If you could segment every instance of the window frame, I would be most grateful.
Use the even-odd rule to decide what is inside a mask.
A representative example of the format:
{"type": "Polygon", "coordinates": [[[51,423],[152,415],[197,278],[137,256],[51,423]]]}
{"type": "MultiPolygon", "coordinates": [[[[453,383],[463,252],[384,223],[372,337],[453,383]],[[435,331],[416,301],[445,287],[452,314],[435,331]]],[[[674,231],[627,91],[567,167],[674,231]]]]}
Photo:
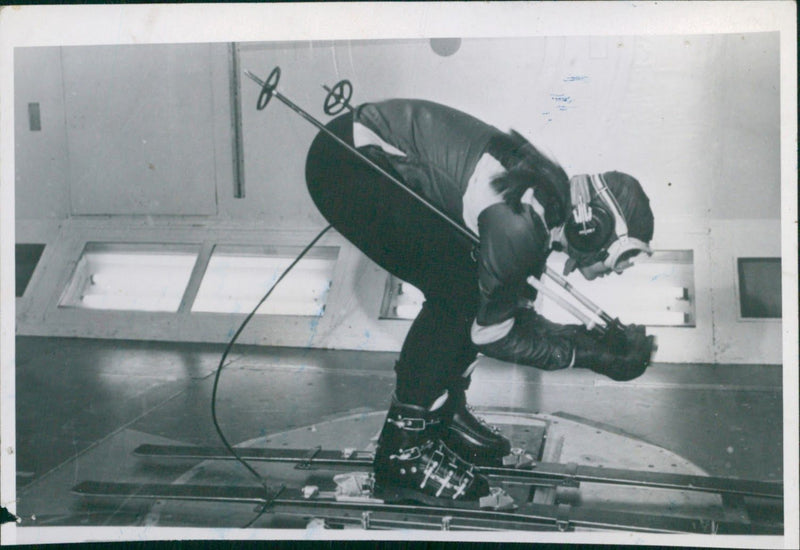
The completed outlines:
{"type": "MultiPolygon", "coordinates": [[[[734,301],[736,305],[737,322],[748,323],[782,323],[783,314],[777,317],[744,317],[742,310],[742,300],[739,265],[741,260],[776,260],[782,266],[782,256],[750,256],[738,255],[733,258],[734,290],[734,301]]],[[[783,298],[783,288],[781,288],[781,301],[783,298]]]]}

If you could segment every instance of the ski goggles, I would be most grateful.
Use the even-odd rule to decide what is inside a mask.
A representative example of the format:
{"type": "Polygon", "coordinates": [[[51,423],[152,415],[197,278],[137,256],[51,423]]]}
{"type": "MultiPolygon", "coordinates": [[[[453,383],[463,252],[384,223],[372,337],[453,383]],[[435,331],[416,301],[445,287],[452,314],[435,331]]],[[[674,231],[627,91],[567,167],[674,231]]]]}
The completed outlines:
{"type": "Polygon", "coordinates": [[[615,272],[620,273],[629,265],[631,260],[643,252],[650,256],[653,252],[647,243],[635,238],[626,235],[617,239],[610,245],[606,251],[606,257],[602,260],[605,267],[615,272]],[[627,266],[624,262],[629,262],[627,266]]]}

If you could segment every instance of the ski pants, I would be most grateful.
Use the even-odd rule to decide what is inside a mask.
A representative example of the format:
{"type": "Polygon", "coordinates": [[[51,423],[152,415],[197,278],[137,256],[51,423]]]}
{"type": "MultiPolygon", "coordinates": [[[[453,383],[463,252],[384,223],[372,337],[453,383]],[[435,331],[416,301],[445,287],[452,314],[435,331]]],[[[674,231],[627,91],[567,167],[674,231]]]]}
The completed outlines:
{"type": "MultiPolygon", "coordinates": [[[[479,304],[477,265],[472,258],[472,243],[416,199],[321,131],[312,142],[306,161],[306,179],[309,192],[317,208],[333,227],[372,260],[388,272],[418,288],[426,296],[422,310],[413,322],[402,347],[395,369],[397,380],[396,395],[401,402],[428,407],[445,391],[464,391],[470,381],[462,375],[477,356],[477,350],[470,340],[470,328],[479,304]]],[[[327,128],[349,144],[353,144],[351,113],[346,113],[328,123],[327,128]]],[[[380,165],[389,173],[395,174],[389,166],[380,165]]]]}

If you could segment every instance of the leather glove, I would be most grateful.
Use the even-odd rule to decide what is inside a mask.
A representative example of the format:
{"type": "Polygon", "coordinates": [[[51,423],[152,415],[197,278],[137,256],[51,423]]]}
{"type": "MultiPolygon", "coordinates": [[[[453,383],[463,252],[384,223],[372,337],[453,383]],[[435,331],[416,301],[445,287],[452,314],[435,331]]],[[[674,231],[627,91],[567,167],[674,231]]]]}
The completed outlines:
{"type": "Polygon", "coordinates": [[[640,328],[625,330],[628,349],[623,353],[618,353],[603,340],[595,341],[590,337],[579,334],[575,336],[575,368],[586,368],[617,381],[629,381],[641,376],[649,365],[653,347],[654,338],[643,333],[640,328]]]}
{"type": "Polygon", "coordinates": [[[644,346],[644,340],[647,338],[645,326],[641,325],[630,324],[617,326],[613,325],[609,326],[606,332],[599,340],[607,350],[617,355],[626,355],[632,350],[644,346]]]}

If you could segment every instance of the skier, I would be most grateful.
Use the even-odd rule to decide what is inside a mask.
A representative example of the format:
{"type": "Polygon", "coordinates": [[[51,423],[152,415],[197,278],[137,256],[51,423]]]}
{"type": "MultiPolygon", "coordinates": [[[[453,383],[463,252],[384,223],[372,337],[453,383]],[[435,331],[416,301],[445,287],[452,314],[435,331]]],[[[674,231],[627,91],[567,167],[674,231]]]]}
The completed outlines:
{"type": "Polygon", "coordinates": [[[654,220],[647,197],[636,179],[620,172],[568,177],[561,167],[513,130],[507,133],[450,107],[422,100],[395,99],[363,105],[330,121],[327,128],[453,219],[475,232],[480,238],[479,249],[419,201],[321,131],[312,142],[305,165],[308,190],[322,215],[345,237],[384,269],[421,290],[426,297],[421,311],[412,324],[395,365],[396,388],[377,448],[374,468],[376,489],[425,501],[441,498],[474,500],[490,492],[487,481],[474,466],[497,464],[512,447],[500,431],[471,414],[465,395],[478,352],[494,358],[547,370],[586,368],[620,381],[639,377],[649,364],[651,352],[643,327],[628,326],[620,344],[591,338],[583,326],[554,324],[540,316],[530,306],[537,293],[525,282],[529,276],[541,277],[550,251],[559,249],[569,255],[564,274],[577,269],[589,280],[628,268],[634,255],[650,251],[654,220]]]}

